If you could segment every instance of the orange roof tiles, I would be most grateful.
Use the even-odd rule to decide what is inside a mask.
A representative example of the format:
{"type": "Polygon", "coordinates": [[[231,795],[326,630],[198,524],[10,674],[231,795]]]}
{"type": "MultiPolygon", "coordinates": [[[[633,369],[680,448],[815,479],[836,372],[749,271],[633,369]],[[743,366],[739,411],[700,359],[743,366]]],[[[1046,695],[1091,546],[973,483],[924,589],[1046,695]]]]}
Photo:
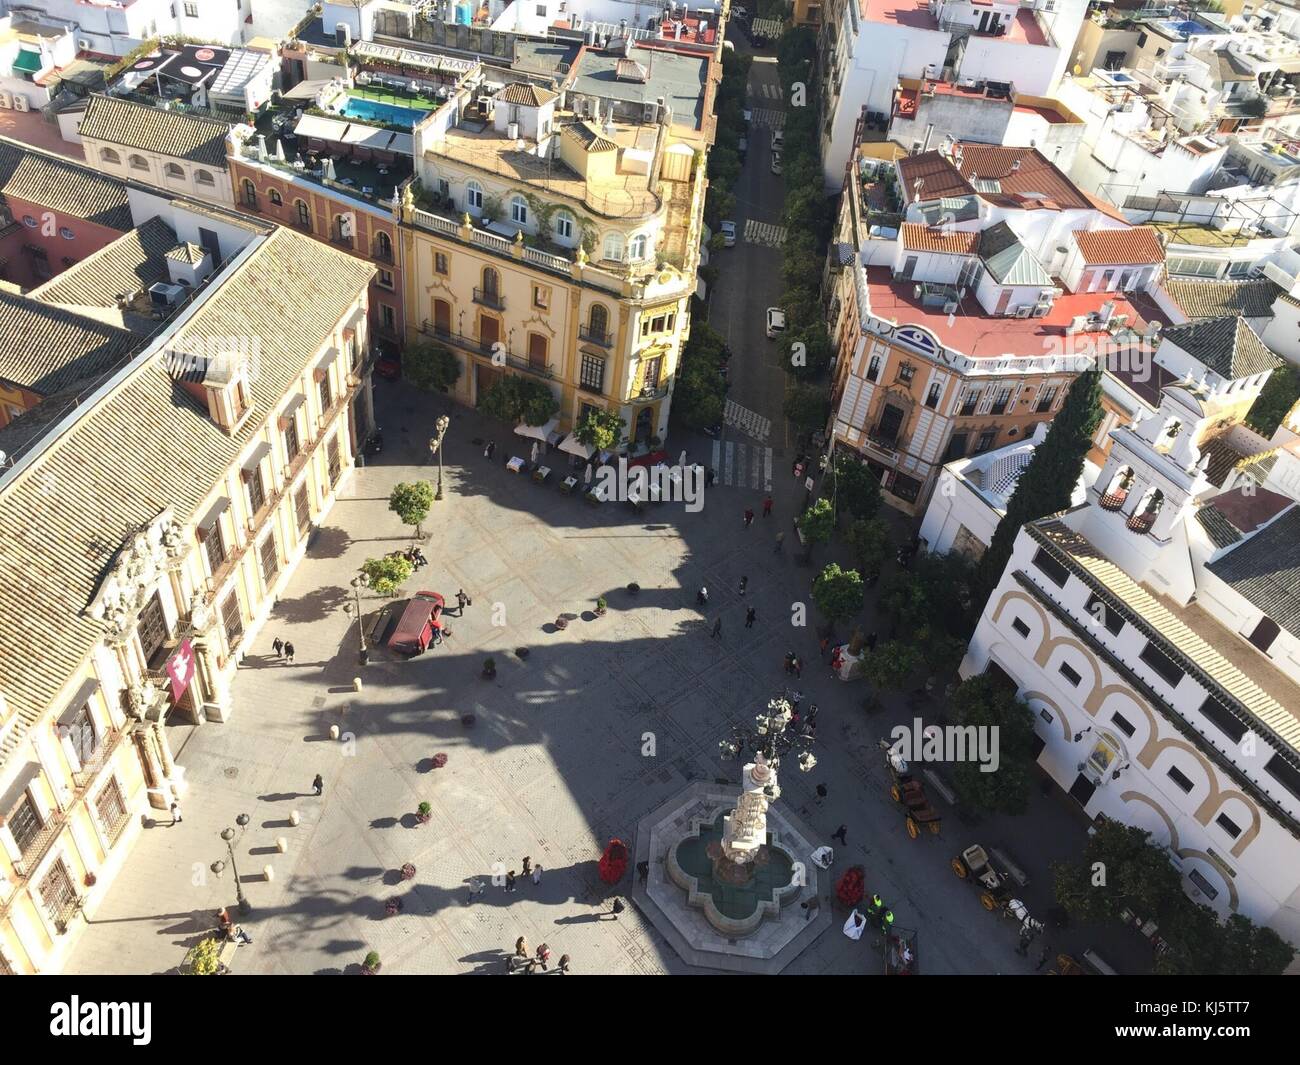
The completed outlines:
{"type": "Polygon", "coordinates": [[[904,223],[902,227],[903,246],[905,250],[967,255],[974,254],[979,247],[980,232],[951,231],[947,232],[940,228],[933,228],[917,223],[904,223]]]}
{"type": "Polygon", "coordinates": [[[1156,232],[1151,226],[1135,226],[1122,229],[1112,229],[1087,232],[1075,231],[1073,236],[1087,265],[1139,265],[1160,263],[1165,260],[1164,250],[1156,232]]]}

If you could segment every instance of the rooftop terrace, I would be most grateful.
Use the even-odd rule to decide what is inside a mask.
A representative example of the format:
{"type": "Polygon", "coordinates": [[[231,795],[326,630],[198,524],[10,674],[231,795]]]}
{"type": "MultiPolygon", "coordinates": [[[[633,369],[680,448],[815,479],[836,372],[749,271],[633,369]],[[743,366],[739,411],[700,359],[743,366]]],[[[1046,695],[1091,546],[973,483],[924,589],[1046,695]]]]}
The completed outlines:
{"type": "Polygon", "coordinates": [[[944,314],[942,307],[925,306],[915,297],[913,282],[894,282],[888,267],[868,267],[866,271],[870,313],[903,324],[919,325],[931,331],[945,345],[972,358],[1027,357],[1085,352],[1091,343],[1108,338],[1108,333],[1080,333],[1067,337],[1066,330],[1075,316],[1098,313],[1105,302],[1114,301],[1114,315],[1128,315],[1128,325],[1140,332],[1153,320],[1166,321],[1156,304],[1145,296],[1103,292],[1067,294],[1057,297],[1049,314],[1042,318],[1019,319],[988,314],[973,296],[968,296],[953,315],[944,314]]]}

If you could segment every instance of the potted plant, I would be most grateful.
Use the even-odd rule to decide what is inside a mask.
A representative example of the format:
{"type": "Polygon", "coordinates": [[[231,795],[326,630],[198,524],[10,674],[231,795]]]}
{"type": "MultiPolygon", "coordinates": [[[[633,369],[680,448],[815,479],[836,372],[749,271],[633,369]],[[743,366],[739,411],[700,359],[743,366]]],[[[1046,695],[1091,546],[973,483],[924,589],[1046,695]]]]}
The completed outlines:
{"type": "Polygon", "coordinates": [[[568,620],[564,615],[560,615],[556,619],[554,624],[557,630],[563,630],[567,628],[568,620]]]}
{"type": "Polygon", "coordinates": [[[421,824],[427,824],[431,819],[431,805],[428,801],[424,801],[417,806],[416,817],[417,821],[421,824]]]}
{"type": "Polygon", "coordinates": [[[486,679],[491,679],[495,677],[496,673],[496,666],[494,658],[488,657],[484,662],[482,669],[482,677],[486,679]]]}
{"type": "Polygon", "coordinates": [[[207,937],[190,950],[186,956],[181,971],[187,975],[215,975],[218,971],[219,965],[220,943],[216,937],[207,937]]]}
{"type": "Polygon", "coordinates": [[[447,753],[439,752],[432,757],[432,765],[434,769],[439,769],[443,767],[447,764],[448,758],[447,753]]]}
{"type": "Polygon", "coordinates": [[[380,971],[381,965],[379,954],[375,951],[371,951],[365,956],[361,970],[363,975],[376,975],[380,971]]]}
{"type": "Polygon", "coordinates": [[[603,597],[599,597],[596,601],[595,612],[597,616],[604,616],[607,611],[607,600],[603,597]]]}
{"type": "Polygon", "coordinates": [[[629,594],[634,596],[638,594],[640,590],[639,584],[635,582],[631,582],[626,587],[626,589],[629,594]]]}
{"type": "Polygon", "coordinates": [[[97,882],[97,878],[94,872],[88,871],[84,877],[84,885],[88,888],[93,887],[97,882]]]}
{"type": "Polygon", "coordinates": [[[414,879],[417,871],[415,866],[411,863],[406,863],[401,868],[400,873],[402,881],[414,879]]]}

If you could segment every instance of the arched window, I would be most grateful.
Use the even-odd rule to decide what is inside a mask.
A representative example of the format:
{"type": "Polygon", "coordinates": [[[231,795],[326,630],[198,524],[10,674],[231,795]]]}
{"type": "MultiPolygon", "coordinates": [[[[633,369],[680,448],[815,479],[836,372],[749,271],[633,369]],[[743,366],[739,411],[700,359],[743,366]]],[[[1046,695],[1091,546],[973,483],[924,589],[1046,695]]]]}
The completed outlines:
{"type": "Polygon", "coordinates": [[[268,197],[271,203],[276,206],[282,205],[282,197],[278,190],[273,188],[268,192],[268,197]]]}
{"type": "Polygon", "coordinates": [[[165,165],[165,173],[168,178],[179,180],[184,180],[186,175],[184,169],[178,164],[170,162],[165,165]]]}
{"type": "Polygon", "coordinates": [[[481,211],[483,206],[483,190],[481,185],[475,181],[469,181],[466,187],[466,198],[467,208],[473,211],[481,211]]]}
{"type": "Polygon", "coordinates": [[[204,169],[197,169],[194,176],[196,184],[209,186],[213,186],[215,183],[213,176],[210,172],[204,169]]]}
{"type": "Polygon", "coordinates": [[[520,195],[515,195],[510,202],[511,217],[513,222],[521,226],[528,226],[529,214],[527,201],[520,195]]]}
{"type": "Polygon", "coordinates": [[[484,294],[495,298],[499,293],[499,274],[493,267],[485,267],[482,271],[482,289],[484,294]]]}
{"type": "Polygon", "coordinates": [[[630,244],[628,256],[629,260],[638,261],[646,259],[648,250],[648,236],[644,234],[634,236],[630,244]]]}
{"type": "Polygon", "coordinates": [[[132,154],[129,158],[130,168],[137,170],[148,171],[149,165],[147,161],[143,156],[136,154],[132,154]]]}
{"type": "Polygon", "coordinates": [[[575,232],[575,219],[571,214],[565,211],[556,212],[553,225],[555,236],[562,241],[572,240],[575,232]]]}
{"type": "Polygon", "coordinates": [[[626,247],[624,236],[620,233],[611,233],[605,236],[602,252],[602,258],[608,260],[623,261],[626,247]]]}
{"type": "Polygon", "coordinates": [[[378,231],[376,237],[376,257],[386,261],[392,261],[392,243],[388,234],[383,231],[378,231]]]}
{"type": "Polygon", "coordinates": [[[106,147],[101,149],[99,154],[101,161],[112,164],[118,165],[121,161],[119,154],[115,151],[106,147]]]}
{"type": "Polygon", "coordinates": [[[245,178],[242,183],[242,200],[245,205],[252,208],[257,208],[257,195],[255,185],[251,179],[245,178]]]}
{"type": "Polygon", "coordinates": [[[607,308],[602,304],[592,304],[589,314],[589,334],[593,340],[603,343],[608,337],[609,316],[607,308]]]}
{"type": "Polygon", "coordinates": [[[297,224],[304,229],[310,231],[311,227],[311,219],[309,209],[307,203],[300,198],[295,201],[297,224]]]}

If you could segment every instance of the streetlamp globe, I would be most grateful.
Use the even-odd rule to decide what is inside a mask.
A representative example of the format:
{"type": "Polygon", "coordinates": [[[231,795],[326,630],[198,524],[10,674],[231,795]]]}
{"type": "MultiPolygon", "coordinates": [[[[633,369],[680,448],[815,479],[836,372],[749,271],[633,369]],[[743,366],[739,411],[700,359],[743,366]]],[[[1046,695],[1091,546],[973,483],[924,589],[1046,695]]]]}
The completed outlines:
{"type": "Polygon", "coordinates": [[[235,837],[235,831],[228,827],[220,833],[221,838],[229,844],[235,837]]]}
{"type": "Polygon", "coordinates": [[[240,813],[236,819],[236,824],[242,828],[247,826],[252,818],[246,813],[240,813]]]}

